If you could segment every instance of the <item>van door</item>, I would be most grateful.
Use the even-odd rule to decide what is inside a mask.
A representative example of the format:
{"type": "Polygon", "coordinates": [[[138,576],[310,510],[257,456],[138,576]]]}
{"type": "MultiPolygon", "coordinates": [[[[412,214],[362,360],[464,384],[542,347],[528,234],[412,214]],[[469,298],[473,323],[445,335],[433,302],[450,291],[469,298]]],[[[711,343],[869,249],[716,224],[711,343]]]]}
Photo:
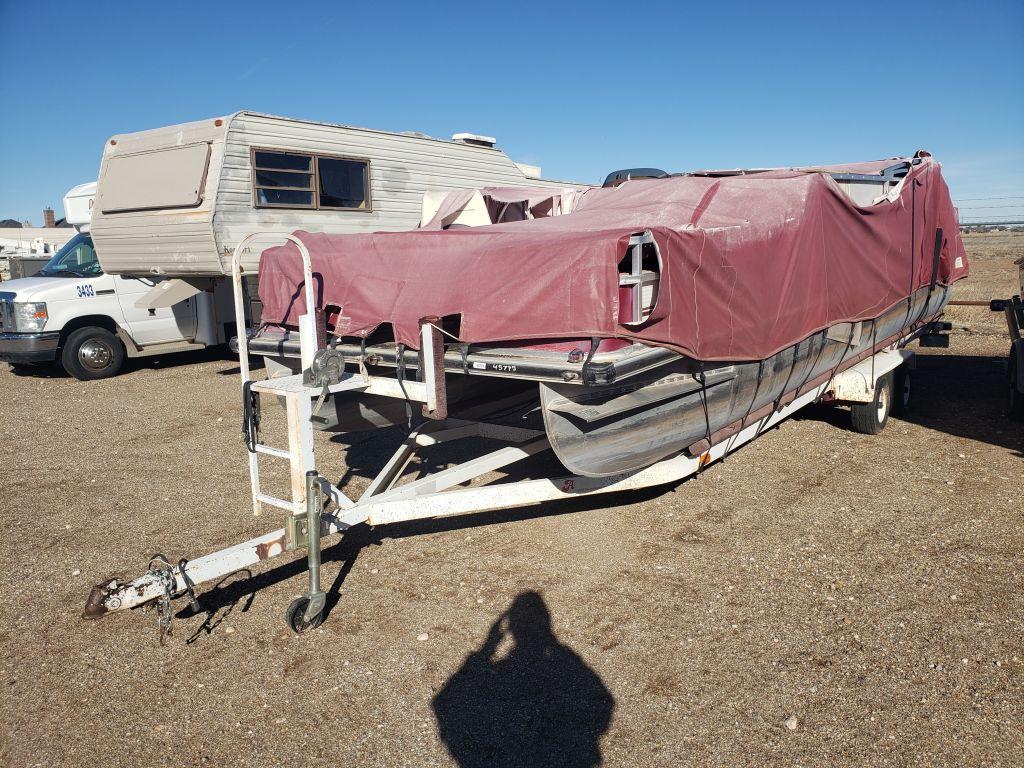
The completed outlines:
{"type": "Polygon", "coordinates": [[[122,310],[129,333],[139,346],[145,347],[152,344],[175,341],[193,341],[196,331],[196,310],[194,298],[189,298],[168,308],[142,309],[135,306],[136,302],[155,285],[155,280],[148,278],[127,277],[117,276],[115,283],[119,304],[122,310]]]}

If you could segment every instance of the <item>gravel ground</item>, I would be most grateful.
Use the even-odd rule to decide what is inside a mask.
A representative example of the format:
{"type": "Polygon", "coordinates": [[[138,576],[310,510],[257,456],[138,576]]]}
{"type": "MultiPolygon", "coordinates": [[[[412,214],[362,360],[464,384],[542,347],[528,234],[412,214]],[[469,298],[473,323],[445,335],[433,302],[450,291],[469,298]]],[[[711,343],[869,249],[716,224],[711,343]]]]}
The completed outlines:
{"type": "MultiPolygon", "coordinates": [[[[239,422],[236,364],[213,355],[143,360],[114,380],[84,384],[62,376],[0,374],[0,428],[7,448],[0,486],[7,522],[0,546],[5,582],[0,618],[2,676],[0,762],[12,766],[94,765],[571,766],[802,765],[1024,765],[1024,554],[1021,506],[1024,429],[1002,417],[1006,332],[985,308],[953,308],[948,315],[958,326],[948,350],[921,350],[913,412],[874,438],[852,433],[839,409],[811,408],[688,482],[640,494],[353,533],[324,554],[331,611],[322,629],[294,639],[282,623],[283,609],[304,587],[301,561],[293,558],[204,591],[199,615],[181,604],[173,636],[161,647],[152,614],[119,614],[94,623],[79,619],[89,586],[109,574],[138,575],[152,552],[193,557],[278,526],[275,516],[252,517],[239,422]]],[[[1024,236],[970,236],[975,275],[957,287],[961,299],[1008,295],[1016,282],[1010,256],[1024,252],[1024,236]]],[[[356,445],[329,443],[321,451],[360,487],[383,462],[398,437],[393,431],[356,445]]]]}

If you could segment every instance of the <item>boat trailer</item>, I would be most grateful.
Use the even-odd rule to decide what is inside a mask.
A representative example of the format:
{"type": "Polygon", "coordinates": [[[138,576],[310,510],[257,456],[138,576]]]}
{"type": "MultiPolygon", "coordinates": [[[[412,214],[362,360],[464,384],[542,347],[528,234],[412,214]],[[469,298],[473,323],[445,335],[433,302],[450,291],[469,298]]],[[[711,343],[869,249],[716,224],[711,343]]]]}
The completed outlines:
{"type": "Polygon", "coordinates": [[[323,345],[322,333],[318,336],[312,290],[305,290],[305,314],[298,319],[303,373],[259,380],[250,375],[240,254],[255,238],[271,236],[294,242],[302,256],[305,286],[313,286],[310,255],[298,236],[257,233],[244,238],[233,251],[232,265],[240,373],[246,409],[260,396],[272,396],[284,402],[287,427],[287,446],[277,447],[263,443],[248,419],[246,433],[253,513],[260,516],[267,507],[284,511],[284,527],[224,549],[176,564],[156,555],[145,573],[131,581],[112,579],[93,586],[82,617],[92,619],[155,602],[162,641],[171,630],[172,600],[187,596],[197,609],[195,588],[294,550],[307,549],[308,590],[287,607],[286,622],[296,635],[323,623],[326,596],[319,581],[323,541],[361,524],[378,525],[491,511],[676,483],[697,473],[813,402],[826,400],[868,404],[874,400],[877,382],[897,367],[912,362],[913,352],[903,348],[914,336],[906,336],[806,391],[695,455],[684,452],[635,472],[607,477],[565,476],[465,485],[551,448],[542,430],[447,416],[443,370],[437,363],[443,353],[442,333],[432,317],[421,321],[421,369],[419,381],[370,374],[362,364],[358,372],[336,368],[328,378],[310,376],[323,345]],[[316,467],[313,418],[326,396],[342,392],[362,392],[420,403],[429,419],[411,433],[357,499],[332,483],[316,467]],[[469,438],[487,438],[505,445],[471,460],[410,480],[404,472],[422,448],[469,438]],[[270,456],[288,460],[291,499],[281,499],[265,493],[260,482],[260,456],[270,456]]]}

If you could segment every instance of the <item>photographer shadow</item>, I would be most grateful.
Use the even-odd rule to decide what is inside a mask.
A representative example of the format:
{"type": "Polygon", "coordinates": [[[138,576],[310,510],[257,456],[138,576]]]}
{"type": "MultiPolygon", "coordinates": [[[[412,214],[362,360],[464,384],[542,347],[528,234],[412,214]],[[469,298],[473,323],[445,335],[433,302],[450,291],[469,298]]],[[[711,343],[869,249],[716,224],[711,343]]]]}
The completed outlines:
{"type": "Polygon", "coordinates": [[[567,768],[588,768],[602,764],[600,739],[609,727],[615,700],[599,677],[573,650],[561,643],[553,633],[550,614],[542,597],[533,591],[521,593],[495,621],[481,647],[471,653],[432,701],[441,739],[461,768],[520,766],[563,766],[567,768]],[[512,645],[507,654],[499,658],[498,652],[508,638],[512,645]]]}

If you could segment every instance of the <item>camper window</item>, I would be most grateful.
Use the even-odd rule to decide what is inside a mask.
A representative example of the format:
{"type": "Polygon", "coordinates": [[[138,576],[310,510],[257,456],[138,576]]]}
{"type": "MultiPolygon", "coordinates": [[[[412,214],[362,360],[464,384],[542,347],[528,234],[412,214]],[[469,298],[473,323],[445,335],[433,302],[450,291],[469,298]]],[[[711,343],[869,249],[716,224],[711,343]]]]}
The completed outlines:
{"type": "Polygon", "coordinates": [[[254,151],[253,156],[254,190],[257,207],[314,208],[313,169],[312,157],[305,155],[260,151],[254,151]]]}
{"type": "Polygon", "coordinates": [[[254,206],[269,207],[368,211],[371,207],[369,184],[369,160],[254,149],[252,154],[254,206]]]}
{"type": "Polygon", "coordinates": [[[317,157],[319,185],[319,204],[320,208],[365,209],[369,207],[369,201],[367,179],[368,163],[364,161],[337,158],[317,157]]]}

